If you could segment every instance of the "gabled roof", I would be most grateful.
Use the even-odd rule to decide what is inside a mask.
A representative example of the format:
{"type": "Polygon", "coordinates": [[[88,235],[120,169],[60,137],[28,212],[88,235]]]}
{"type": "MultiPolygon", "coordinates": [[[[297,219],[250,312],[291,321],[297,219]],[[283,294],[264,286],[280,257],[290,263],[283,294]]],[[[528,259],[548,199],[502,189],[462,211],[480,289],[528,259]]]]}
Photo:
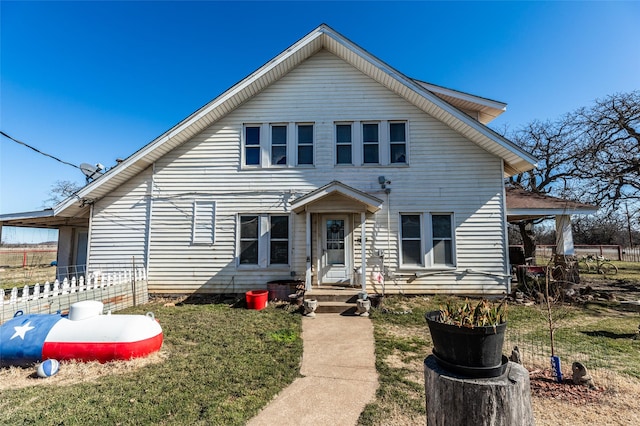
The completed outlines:
{"type": "Polygon", "coordinates": [[[418,80],[413,80],[417,83],[434,94],[462,111],[468,111],[477,113],[477,119],[483,124],[487,124],[496,118],[501,114],[506,111],[506,105],[505,103],[477,96],[418,80]]]}
{"type": "MultiPolygon", "coordinates": [[[[69,198],[54,207],[55,215],[75,216],[82,210],[76,198],[88,201],[100,199],[119,186],[148,167],[161,157],[213,124],[278,80],[302,62],[323,48],[339,57],[379,83],[461,134],[487,151],[503,159],[505,177],[532,169],[537,159],[449,103],[435,93],[435,89],[409,78],[375,57],[326,25],[322,24],[247,77],[155,139],[79,191],[77,197],[69,198]]],[[[446,95],[452,95],[453,90],[446,95]]]]}
{"type": "Polygon", "coordinates": [[[596,206],[554,197],[548,195],[535,193],[518,188],[514,188],[506,187],[506,197],[507,217],[509,222],[559,215],[588,214],[593,214],[597,212],[598,208],[596,206]]]}
{"type": "Polygon", "coordinates": [[[297,213],[304,211],[305,207],[322,199],[331,195],[338,194],[353,200],[364,205],[367,211],[374,213],[381,209],[383,201],[373,196],[342,183],[338,181],[334,181],[296,199],[291,205],[291,209],[297,213]]]}

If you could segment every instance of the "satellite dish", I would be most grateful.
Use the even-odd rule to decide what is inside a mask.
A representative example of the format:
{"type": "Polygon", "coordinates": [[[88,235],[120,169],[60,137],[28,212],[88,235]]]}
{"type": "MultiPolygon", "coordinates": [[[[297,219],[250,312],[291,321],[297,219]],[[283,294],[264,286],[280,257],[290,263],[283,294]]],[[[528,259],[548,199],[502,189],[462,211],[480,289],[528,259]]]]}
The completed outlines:
{"type": "Polygon", "coordinates": [[[104,167],[103,165],[99,163],[95,165],[96,166],[86,163],[80,164],[80,169],[86,178],[87,182],[89,182],[102,174],[104,167]]]}

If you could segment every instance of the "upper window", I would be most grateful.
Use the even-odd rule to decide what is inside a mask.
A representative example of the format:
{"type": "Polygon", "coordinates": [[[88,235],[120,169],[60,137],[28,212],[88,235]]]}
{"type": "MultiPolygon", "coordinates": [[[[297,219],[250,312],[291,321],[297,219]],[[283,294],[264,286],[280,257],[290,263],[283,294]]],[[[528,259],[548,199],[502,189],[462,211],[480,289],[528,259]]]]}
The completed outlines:
{"type": "Polygon", "coordinates": [[[260,143],[260,126],[246,126],[245,129],[245,165],[260,165],[261,148],[260,143]]]}
{"type": "Polygon", "coordinates": [[[351,124],[337,124],[336,127],[336,164],[353,164],[352,155],[352,128],[351,124]]]}
{"type": "Polygon", "coordinates": [[[287,125],[271,125],[271,165],[287,165],[287,125]]]}
{"type": "Polygon", "coordinates": [[[391,122],[389,125],[390,158],[390,163],[394,164],[397,163],[406,163],[406,123],[402,122],[391,122]]]}
{"type": "Polygon", "coordinates": [[[314,165],[314,126],[309,124],[301,124],[297,126],[297,135],[298,165],[314,165]]]}
{"type": "Polygon", "coordinates": [[[240,215],[240,235],[238,253],[238,259],[239,265],[253,265],[261,267],[266,267],[269,265],[288,265],[289,261],[289,216],[285,215],[252,215],[240,215]]]}
{"type": "Polygon", "coordinates": [[[364,123],[362,127],[363,155],[363,163],[368,164],[379,164],[379,125],[376,123],[364,123]]]}
{"type": "Polygon", "coordinates": [[[213,244],[215,240],[215,201],[205,201],[195,200],[193,206],[192,239],[192,243],[197,244],[213,244]]]}

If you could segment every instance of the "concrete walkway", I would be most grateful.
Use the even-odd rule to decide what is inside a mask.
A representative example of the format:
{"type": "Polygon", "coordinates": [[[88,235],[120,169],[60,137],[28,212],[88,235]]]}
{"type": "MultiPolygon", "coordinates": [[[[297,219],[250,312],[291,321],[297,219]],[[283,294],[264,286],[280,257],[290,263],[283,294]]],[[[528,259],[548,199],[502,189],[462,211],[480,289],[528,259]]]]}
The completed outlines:
{"type": "Polygon", "coordinates": [[[303,355],[301,373],[304,377],[297,379],[280,393],[272,402],[255,417],[249,421],[247,425],[292,425],[309,424],[338,426],[355,424],[366,404],[374,400],[376,390],[378,386],[378,377],[375,368],[373,325],[368,318],[335,314],[317,314],[316,318],[304,317],[302,321],[303,355]]]}

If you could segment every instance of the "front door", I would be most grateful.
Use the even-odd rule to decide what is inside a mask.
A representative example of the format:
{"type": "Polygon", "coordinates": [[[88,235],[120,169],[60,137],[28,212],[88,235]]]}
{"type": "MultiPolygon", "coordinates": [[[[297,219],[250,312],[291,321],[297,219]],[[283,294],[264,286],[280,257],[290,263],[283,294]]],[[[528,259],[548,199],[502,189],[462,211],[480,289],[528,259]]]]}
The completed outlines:
{"type": "Polygon", "coordinates": [[[349,268],[351,263],[350,258],[350,245],[348,242],[348,237],[350,233],[347,216],[329,215],[323,217],[321,224],[322,242],[322,252],[321,265],[322,271],[321,280],[321,284],[327,283],[328,284],[343,283],[348,284],[350,279],[349,268]]]}

